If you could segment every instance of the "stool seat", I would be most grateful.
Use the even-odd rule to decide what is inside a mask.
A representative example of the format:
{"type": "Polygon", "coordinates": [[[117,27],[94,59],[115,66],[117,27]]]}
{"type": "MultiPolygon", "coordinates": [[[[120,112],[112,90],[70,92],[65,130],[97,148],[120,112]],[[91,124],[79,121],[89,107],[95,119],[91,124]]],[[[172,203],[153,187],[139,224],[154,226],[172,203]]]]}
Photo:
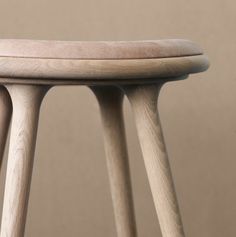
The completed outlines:
{"type": "Polygon", "coordinates": [[[150,41],[80,41],[46,41],[40,40],[2,39],[0,42],[0,82],[6,82],[11,83],[14,77],[14,84],[17,79],[20,83],[27,79],[31,79],[32,83],[47,84],[55,83],[56,84],[80,84],[103,83],[112,83],[117,80],[127,83],[131,82],[134,83],[142,79],[148,82],[162,78],[179,77],[206,70],[208,67],[208,61],[201,48],[191,41],[179,39],[156,40],[150,41]]]}

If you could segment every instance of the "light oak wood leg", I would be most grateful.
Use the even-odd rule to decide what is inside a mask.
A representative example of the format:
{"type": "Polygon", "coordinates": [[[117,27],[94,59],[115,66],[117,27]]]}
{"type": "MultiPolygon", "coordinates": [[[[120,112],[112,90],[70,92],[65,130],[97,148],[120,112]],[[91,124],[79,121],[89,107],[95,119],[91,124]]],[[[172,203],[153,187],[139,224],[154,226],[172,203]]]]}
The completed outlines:
{"type": "Polygon", "coordinates": [[[33,164],[35,146],[40,105],[43,98],[48,88],[39,86],[23,85],[9,85],[7,88],[12,99],[13,107],[13,114],[11,132],[9,153],[5,188],[3,209],[1,229],[0,237],[24,237],[24,232],[26,219],[27,209],[33,164]]]}
{"type": "Polygon", "coordinates": [[[104,134],[105,151],[106,153],[108,170],[112,197],[114,210],[116,225],[118,237],[136,237],[136,228],[134,211],[132,195],[129,165],[126,143],[125,131],[124,127],[122,106],[123,104],[123,92],[119,88],[107,86],[108,87],[96,87],[92,88],[99,102],[103,126],[104,134]]]}
{"type": "Polygon", "coordinates": [[[5,87],[1,86],[0,87],[0,167],[1,169],[2,160],[4,152],[6,142],[7,138],[8,131],[11,118],[12,110],[12,105],[10,96],[5,87]]]}
{"type": "Polygon", "coordinates": [[[140,142],[151,190],[163,237],[184,237],[184,233],[175,192],[171,172],[166,150],[162,133],[160,121],[157,108],[157,99],[161,85],[141,85],[139,86],[128,86],[124,88],[125,92],[130,100],[134,114],[140,142]]]}

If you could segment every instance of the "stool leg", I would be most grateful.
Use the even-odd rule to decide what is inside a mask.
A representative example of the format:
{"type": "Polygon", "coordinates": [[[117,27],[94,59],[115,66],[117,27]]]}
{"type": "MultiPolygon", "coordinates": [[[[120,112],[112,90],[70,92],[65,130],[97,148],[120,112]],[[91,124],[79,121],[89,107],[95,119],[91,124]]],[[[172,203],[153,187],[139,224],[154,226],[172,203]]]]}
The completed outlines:
{"type": "Polygon", "coordinates": [[[134,211],[132,195],[129,165],[126,143],[125,131],[124,127],[122,106],[123,104],[123,92],[118,88],[110,86],[105,87],[96,87],[92,88],[99,102],[103,126],[104,134],[105,151],[106,153],[108,170],[112,197],[117,231],[118,237],[136,237],[136,228],[134,211]]]}
{"type": "Polygon", "coordinates": [[[40,106],[42,100],[47,90],[47,88],[39,86],[23,85],[8,85],[7,88],[12,99],[13,107],[13,114],[11,131],[9,153],[6,178],[3,209],[1,229],[0,237],[24,237],[24,232],[26,219],[27,209],[33,164],[34,152],[35,148],[37,128],[40,106]]]}
{"type": "Polygon", "coordinates": [[[0,167],[1,169],[2,160],[4,152],[6,142],[7,138],[8,131],[11,118],[12,110],[12,105],[10,96],[5,87],[1,86],[0,87],[0,167]]]}
{"type": "Polygon", "coordinates": [[[146,168],[151,190],[163,237],[184,237],[183,229],[174,187],[169,163],[163,137],[157,107],[157,99],[161,85],[141,85],[137,86],[131,86],[123,87],[131,103],[135,117],[138,134],[146,168]]]}

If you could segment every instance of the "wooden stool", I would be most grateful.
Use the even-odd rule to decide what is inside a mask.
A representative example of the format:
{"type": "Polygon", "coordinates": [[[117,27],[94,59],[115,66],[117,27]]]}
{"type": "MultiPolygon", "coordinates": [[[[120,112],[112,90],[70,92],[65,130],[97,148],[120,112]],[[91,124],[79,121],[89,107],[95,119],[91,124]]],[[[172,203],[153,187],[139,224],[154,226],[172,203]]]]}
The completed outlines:
{"type": "Polygon", "coordinates": [[[162,132],[157,107],[157,99],[161,86],[166,82],[186,78],[189,74],[205,71],[208,67],[208,61],[199,47],[195,44],[186,40],[168,40],[121,42],[70,42],[23,40],[0,40],[0,102],[0,155],[2,157],[13,105],[13,112],[4,199],[1,230],[0,237],[24,237],[24,232],[32,171],[40,106],[44,96],[52,86],[63,85],[85,85],[91,88],[96,96],[100,106],[104,132],[104,138],[108,169],[118,237],[137,237],[136,232],[126,142],[122,110],[123,94],[127,96],[131,103],[135,117],[138,134],[154,202],[163,237],[185,237],[182,225],[162,132]]]}

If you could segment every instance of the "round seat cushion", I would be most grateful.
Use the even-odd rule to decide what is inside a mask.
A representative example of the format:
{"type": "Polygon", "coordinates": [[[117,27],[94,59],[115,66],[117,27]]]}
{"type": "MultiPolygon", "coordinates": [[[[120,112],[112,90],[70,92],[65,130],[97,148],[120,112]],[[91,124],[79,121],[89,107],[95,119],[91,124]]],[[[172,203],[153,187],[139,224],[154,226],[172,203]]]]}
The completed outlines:
{"type": "Polygon", "coordinates": [[[159,58],[174,57],[198,55],[203,53],[201,48],[193,42],[187,40],[175,39],[144,41],[72,41],[53,41],[31,40],[4,40],[0,40],[0,57],[15,57],[63,59],[136,59],[159,58]]]}

